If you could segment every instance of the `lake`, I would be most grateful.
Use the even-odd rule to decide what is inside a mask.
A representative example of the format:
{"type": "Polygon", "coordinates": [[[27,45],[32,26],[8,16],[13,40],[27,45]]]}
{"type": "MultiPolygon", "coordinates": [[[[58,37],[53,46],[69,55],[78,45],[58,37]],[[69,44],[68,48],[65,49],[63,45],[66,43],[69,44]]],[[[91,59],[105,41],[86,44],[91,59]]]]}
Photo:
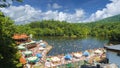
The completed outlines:
{"type": "Polygon", "coordinates": [[[48,56],[56,55],[61,54],[65,54],[73,52],[82,51],[95,48],[101,48],[105,45],[103,44],[106,44],[110,41],[103,39],[95,38],[91,37],[83,38],[69,38],[55,37],[41,37],[36,40],[43,40],[47,41],[49,45],[53,46],[52,50],[48,53],[48,56]]]}

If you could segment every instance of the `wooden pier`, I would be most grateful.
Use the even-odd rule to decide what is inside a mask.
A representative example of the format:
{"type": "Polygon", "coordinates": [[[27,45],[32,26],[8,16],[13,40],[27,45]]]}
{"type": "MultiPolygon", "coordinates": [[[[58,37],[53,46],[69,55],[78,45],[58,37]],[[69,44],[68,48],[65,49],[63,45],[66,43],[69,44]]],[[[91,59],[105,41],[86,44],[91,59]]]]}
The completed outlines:
{"type": "Polygon", "coordinates": [[[46,57],[49,52],[52,48],[53,47],[49,45],[43,50],[42,55],[43,56],[42,59],[45,60],[46,60],[46,57]]]}

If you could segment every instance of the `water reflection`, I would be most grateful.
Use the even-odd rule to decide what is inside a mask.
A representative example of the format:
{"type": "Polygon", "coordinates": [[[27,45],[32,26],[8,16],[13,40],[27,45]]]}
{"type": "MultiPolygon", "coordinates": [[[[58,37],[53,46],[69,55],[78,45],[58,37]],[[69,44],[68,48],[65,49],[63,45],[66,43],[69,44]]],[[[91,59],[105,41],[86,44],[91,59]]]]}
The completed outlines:
{"type": "Polygon", "coordinates": [[[53,37],[42,37],[37,40],[41,40],[40,39],[47,41],[51,46],[52,44],[53,48],[48,54],[48,55],[52,55],[65,54],[73,52],[82,51],[89,49],[98,48],[105,46],[103,45],[109,42],[107,41],[109,40],[100,39],[91,37],[85,38],[80,39],[82,38],[74,38],[76,39],[71,38],[67,38],[53,37]]]}

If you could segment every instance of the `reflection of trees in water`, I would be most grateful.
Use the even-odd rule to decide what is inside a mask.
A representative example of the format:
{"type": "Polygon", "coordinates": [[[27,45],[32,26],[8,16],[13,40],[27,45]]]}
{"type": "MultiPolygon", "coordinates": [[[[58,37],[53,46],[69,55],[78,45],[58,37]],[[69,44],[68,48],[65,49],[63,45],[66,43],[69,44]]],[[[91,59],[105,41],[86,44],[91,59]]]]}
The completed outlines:
{"type": "Polygon", "coordinates": [[[104,44],[108,42],[109,41],[107,41],[103,39],[96,39],[91,37],[87,38],[75,38],[77,39],[69,38],[70,39],[66,38],[55,37],[51,38],[53,37],[48,38],[50,37],[44,38],[45,37],[39,39],[42,39],[48,42],[48,44],[52,45],[53,46],[52,50],[48,53],[48,55],[52,55],[65,54],[73,52],[82,51],[86,50],[87,49],[91,49],[96,48],[103,47],[104,44]]]}

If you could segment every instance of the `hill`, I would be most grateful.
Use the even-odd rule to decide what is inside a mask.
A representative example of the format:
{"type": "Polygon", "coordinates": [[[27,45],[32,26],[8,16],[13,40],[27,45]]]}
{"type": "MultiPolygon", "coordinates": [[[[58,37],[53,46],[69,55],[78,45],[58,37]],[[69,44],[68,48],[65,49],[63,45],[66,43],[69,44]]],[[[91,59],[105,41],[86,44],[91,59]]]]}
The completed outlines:
{"type": "Polygon", "coordinates": [[[118,15],[117,15],[110,17],[109,17],[98,21],[101,22],[107,23],[110,22],[120,22],[120,14],[118,15]]]}

